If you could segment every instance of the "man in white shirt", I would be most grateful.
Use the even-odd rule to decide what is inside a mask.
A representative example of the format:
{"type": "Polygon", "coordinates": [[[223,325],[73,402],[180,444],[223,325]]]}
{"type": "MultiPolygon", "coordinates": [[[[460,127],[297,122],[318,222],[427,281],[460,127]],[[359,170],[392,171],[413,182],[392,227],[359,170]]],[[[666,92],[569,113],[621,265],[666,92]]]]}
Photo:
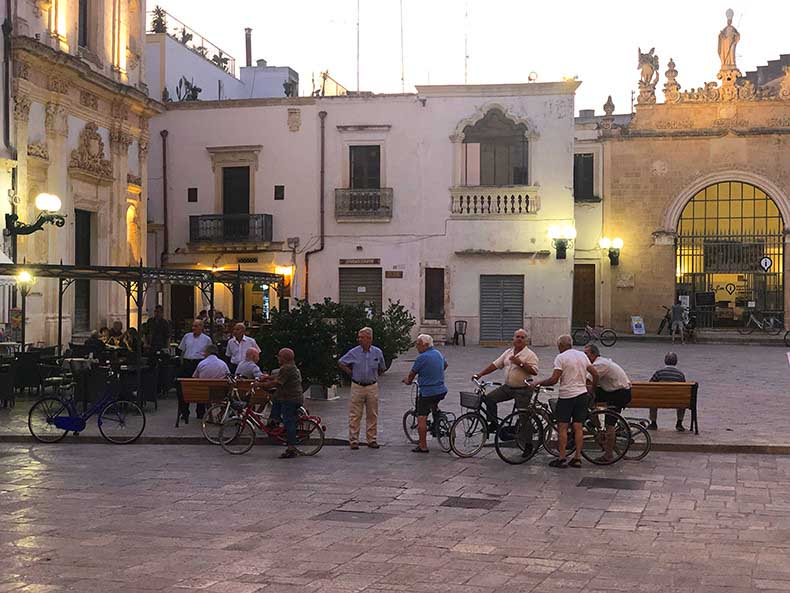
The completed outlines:
{"type": "MultiPolygon", "coordinates": [[[[211,338],[203,333],[203,322],[199,319],[194,319],[192,326],[192,332],[188,333],[183,336],[178,348],[181,354],[181,363],[178,375],[179,378],[187,378],[192,377],[199,363],[205,356],[206,348],[212,344],[211,338]]],[[[179,413],[184,422],[188,424],[189,412],[189,405],[183,401],[183,394],[180,383],[181,382],[177,382],[177,394],[179,402],[179,413]]],[[[205,410],[205,404],[197,404],[196,415],[201,418],[205,410]]]]}
{"type": "MultiPolygon", "coordinates": [[[[589,344],[584,347],[585,354],[597,372],[597,383],[594,379],[592,387],[596,400],[596,404],[603,404],[619,414],[631,402],[631,382],[624,370],[611,359],[600,356],[600,351],[597,345],[589,344]]],[[[615,438],[615,419],[606,416],[606,434],[605,453],[601,461],[612,462],[615,438]]]]}
{"type": "Polygon", "coordinates": [[[504,384],[485,396],[486,405],[489,413],[489,421],[493,426],[491,431],[496,431],[497,411],[497,404],[503,402],[516,399],[517,404],[523,402],[527,404],[532,391],[525,381],[538,374],[538,356],[527,347],[527,332],[523,329],[519,329],[514,333],[513,346],[501,354],[498,358],[477,374],[472,377],[478,379],[499,369],[505,369],[505,377],[504,384]]]}
{"type": "Polygon", "coordinates": [[[258,364],[259,360],[259,351],[251,348],[246,351],[245,360],[238,365],[235,371],[235,375],[247,379],[257,379],[263,375],[263,374],[258,364]]]}
{"type": "Polygon", "coordinates": [[[551,377],[534,383],[532,387],[556,385],[559,381],[558,401],[555,414],[558,424],[558,433],[559,457],[548,464],[552,467],[564,468],[569,465],[576,468],[581,467],[581,452],[583,444],[582,423],[586,420],[588,408],[587,374],[592,375],[594,385],[598,378],[598,373],[583,352],[573,349],[571,336],[563,335],[558,338],[557,345],[560,354],[554,359],[554,368],[551,377]],[[566,457],[568,430],[571,420],[573,424],[575,451],[574,459],[568,463],[566,457]]]}
{"type": "Polygon", "coordinates": [[[238,365],[246,360],[246,354],[249,349],[259,350],[257,343],[254,339],[246,335],[246,328],[244,323],[237,323],[232,330],[233,335],[228,342],[225,354],[229,361],[231,370],[235,372],[238,365]]]}
{"type": "Polygon", "coordinates": [[[229,373],[228,365],[222,360],[217,357],[218,349],[214,344],[210,344],[205,351],[205,358],[199,362],[192,378],[205,379],[218,379],[225,378],[229,373]]]}

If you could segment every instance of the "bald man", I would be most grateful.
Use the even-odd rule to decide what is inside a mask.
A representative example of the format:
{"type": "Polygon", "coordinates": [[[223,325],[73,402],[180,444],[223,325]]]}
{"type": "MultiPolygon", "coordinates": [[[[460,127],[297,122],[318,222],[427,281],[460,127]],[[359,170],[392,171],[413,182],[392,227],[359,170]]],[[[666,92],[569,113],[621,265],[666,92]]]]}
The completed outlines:
{"type": "Polygon", "coordinates": [[[272,407],[271,420],[277,420],[281,418],[286,430],[287,442],[287,449],[280,457],[286,459],[296,457],[298,453],[295,447],[297,440],[297,415],[299,407],[303,404],[303,394],[301,374],[294,362],[295,354],[290,348],[283,348],[278,353],[279,371],[274,374],[262,377],[261,382],[265,388],[275,387],[275,391],[272,397],[272,407]]]}

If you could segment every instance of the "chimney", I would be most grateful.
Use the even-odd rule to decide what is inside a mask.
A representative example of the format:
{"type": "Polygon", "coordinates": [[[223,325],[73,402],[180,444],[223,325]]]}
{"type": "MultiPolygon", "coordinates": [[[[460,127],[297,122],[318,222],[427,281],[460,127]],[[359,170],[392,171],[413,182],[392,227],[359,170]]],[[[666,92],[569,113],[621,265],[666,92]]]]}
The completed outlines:
{"type": "Polygon", "coordinates": [[[246,67],[252,67],[252,55],[251,40],[251,36],[252,28],[245,28],[246,53],[246,67]]]}
{"type": "Polygon", "coordinates": [[[267,61],[264,59],[258,59],[256,62],[256,67],[261,68],[263,68],[267,66],[267,61]]]}

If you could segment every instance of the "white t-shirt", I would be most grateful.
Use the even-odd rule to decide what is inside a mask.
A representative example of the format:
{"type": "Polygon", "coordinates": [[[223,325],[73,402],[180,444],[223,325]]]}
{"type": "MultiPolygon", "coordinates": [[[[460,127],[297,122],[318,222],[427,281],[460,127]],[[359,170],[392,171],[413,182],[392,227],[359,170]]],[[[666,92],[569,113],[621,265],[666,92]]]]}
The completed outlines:
{"type": "Polygon", "coordinates": [[[590,364],[589,360],[583,352],[573,349],[569,349],[557,355],[554,361],[554,369],[562,372],[559,382],[559,388],[558,397],[561,399],[572,398],[587,393],[586,379],[587,375],[587,368],[590,364]]]}
{"type": "Polygon", "coordinates": [[[599,357],[595,361],[593,365],[599,376],[598,386],[605,391],[614,391],[622,389],[627,389],[631,387],[630,381],[624,370],[616,363],[609,358],[599,357]]]}

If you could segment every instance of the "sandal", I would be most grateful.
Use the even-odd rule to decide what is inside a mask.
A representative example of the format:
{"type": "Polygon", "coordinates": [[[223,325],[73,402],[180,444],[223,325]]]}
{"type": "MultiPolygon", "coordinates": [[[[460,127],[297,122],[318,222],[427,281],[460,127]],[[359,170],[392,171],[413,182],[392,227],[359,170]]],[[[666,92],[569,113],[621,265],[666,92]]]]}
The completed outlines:
{"type": "Polygon", "coordinates": [[[558,468],[566,468],[567,466],[567,461],[563,459],[555,459],[548,463],[549,467],[558,468]]]}
{"type": "Polygon", "coordinates": [[[580,459],[574,459],[567,463],[569,467],[577,468],[581,468],[582,464],[580,459]]]}
{"type": "Polygon", "coordinates": [[[412,452],[419,453],[429,453],[429,450],[427,449],[421,449],[419,446],[412,449],[412,452]]]}
{"type": "Polygon", "coordinates": [[[614,458],[608,458],[604,455],[601,456],[595,459],[595,463],[602,465],[608,465],[613,463],[614,462],[614,458]]]}

